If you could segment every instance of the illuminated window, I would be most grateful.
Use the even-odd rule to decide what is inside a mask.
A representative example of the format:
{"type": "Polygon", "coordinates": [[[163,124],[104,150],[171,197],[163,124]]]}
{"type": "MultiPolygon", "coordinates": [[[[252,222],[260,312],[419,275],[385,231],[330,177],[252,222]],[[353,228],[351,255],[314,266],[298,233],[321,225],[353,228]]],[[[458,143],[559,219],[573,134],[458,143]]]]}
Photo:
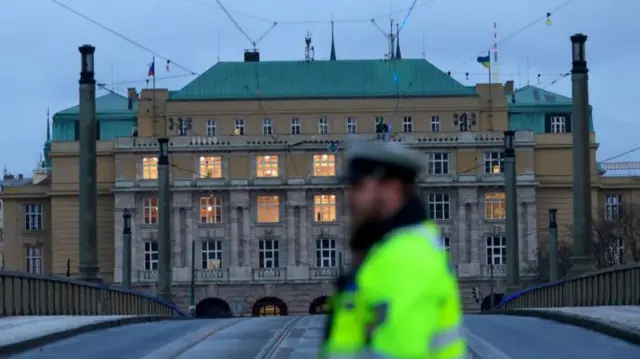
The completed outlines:
{"type": "Polygon", "coordinates": [[[143,210],[144,224],[157,224],[158,216],[158,202],[157,198],[145,198],[143,201],[143,210]]]}
{"type": "Polygon", "coordinates": [[[258,196],[257,201],[257,218],[258,222],[263,223],[274,223],[279,222],[279,196],[258,196]]]}
{"type": "Polygon", "coordinates": [[[207,270],[218,269],[222,268],[222,242],[214,240],[206,240],[202,242],[202,248],[201,252],[202,256],[201,268],[207,270]]]}
{"type": "Polygon", "coordinates": [[[329,222],[336,221],[336,195],[314,195],[314,220],[317,222],[329,222]]]}
{"type": "Polygon", "coordinates": [[[211,197],[201,197],[200,202],[201,206],[200,211],[200,223],[209,224],[222,223],[222,201],[221,197],[209,196],[211,197]]]}
{"type": "Polygon", "coordinates": [[[158,242],[145,242],[144,255],[144,264],[145,270],[157,270],[158,268],[159,255],[158,248],[158,242]]]}
{"type": "Polygon", "coordinates": [[[199,158],[199,166],[200,176],[203,178],[222,178],[222,156],[204,156],[199,158]]]}
{"type": "Polygon", "coordinates": [[[335,155],[331,154],[323,154],[321,155],[314,155],[313,162],[314,176],[319,177],[324,177],[335,176],[335,155]]]}
{"type": "Polygon", "coordinates": [[[484,155],[484,160],[485,174],[500,174],[504,173],[504,157],[502,152],[485,152],[484,155]]]}
{"type": "Polygon", "coordinates": [[[156,157],[146,157],[144,158],[143,159],[143,171],[142,175],[143,179],[157,179],[158,177],[158,158],[156,157]]]}
{"type": "Polygon", "coordinates": [[[485,219],[494,220],[506,219],[505,197],[505,193],[501,192],[494,193],[485,193],[485,219]]]}
{"type": "Polygon", "coordinates": [[[278,156],[257,156],[256,161],[257,177],[278,177],[279,173],[278,169],[278,156]]]}

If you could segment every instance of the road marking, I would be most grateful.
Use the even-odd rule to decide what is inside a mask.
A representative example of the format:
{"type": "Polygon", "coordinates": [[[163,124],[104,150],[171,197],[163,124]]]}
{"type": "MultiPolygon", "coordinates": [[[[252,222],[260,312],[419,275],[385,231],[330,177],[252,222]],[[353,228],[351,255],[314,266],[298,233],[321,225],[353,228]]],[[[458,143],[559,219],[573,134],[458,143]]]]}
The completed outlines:
{"type": "MultiPolygon", "coordinates": [[[[160,348],[140,359],[177,359],[186,352],[207,339],[217,333],[243,321],[245,319],[235,319],[225,324],[206,331],[202,330],[190,333],[160,348]],[[190,337],[194,335],[198,335],[195,340],[190,337]],[[204,333],[199,336],[203,331],[204,333]]],[[[200,321],[204,319],[196,319],[200,321]]]]}
{"type": "Polygon", "coordinates": [[[473,352],[472,355],[474,354],[482,359],[513,359],[512,357],[506,354],[480,337],[474,334],[469,330],[465,329],[466,333],[467,341],[469,349],[473,352]]]}
{"type": "Polygon", "coordinates": [[[281,344],[296,326],[304,317],[298,317],[286,323],[282,329],[276,334],[272,338],[262,349],[255,357],[255,359],[270,359],[274,357],[281,344]]]}

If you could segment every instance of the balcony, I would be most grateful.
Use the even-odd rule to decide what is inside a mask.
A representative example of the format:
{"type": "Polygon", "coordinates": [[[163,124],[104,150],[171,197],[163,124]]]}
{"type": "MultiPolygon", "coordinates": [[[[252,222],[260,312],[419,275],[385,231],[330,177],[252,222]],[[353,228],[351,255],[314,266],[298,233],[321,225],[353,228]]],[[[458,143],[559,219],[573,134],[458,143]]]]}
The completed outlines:
{"type": "Polygon", "coordinates": [[[504,277],[506,274],[506,265],[503,265],[499,264],[497,265],[483,265],[482,268],[482,273],[483,277],[504,277]]]}
{"type": "Polygon", "coordinates": [[[286,279],[286,269],[282,268],[254,268],[252,271],[252,279],[259,282],[270,281],[284,282],[286,279]]]}
{"type": "Polygon", "coordinates": [[[334,279],[338,277],[340,271],[338,267],[313,267],[309,269],[309,270],[311,280],[334,279]]]}
{"type": "Polygon", "coordinates": [[[225,282],[229,280],[229,274],[228,270],[224,269],[202,269],[200,270],[196,270],[196,281],[203,282],[225,282]]]}

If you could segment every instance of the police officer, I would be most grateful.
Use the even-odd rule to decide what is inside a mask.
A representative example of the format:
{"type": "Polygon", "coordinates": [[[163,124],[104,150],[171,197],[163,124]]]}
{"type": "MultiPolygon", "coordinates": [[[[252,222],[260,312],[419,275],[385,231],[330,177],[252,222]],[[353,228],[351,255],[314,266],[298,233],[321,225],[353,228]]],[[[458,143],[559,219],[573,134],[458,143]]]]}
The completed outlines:
{"type": "Polygon", "coordinates": [[[467,346],[463,335],[461,305],[456,277],[450,270],[447,253],[443,249],[438,227],[428,220],[424,205],[415,193],[414,183],[419,173],[423,171],[423,155],[392,143],[357,143],[347,151],[348,160],[347,181],[350,187],[349,202],[355,227],[350,243],[351,252],[363,257],[350,274],[339,280],[339,288],[331,303],[332,307],[322,351],[322,358],[467,359],[467,346]]]}

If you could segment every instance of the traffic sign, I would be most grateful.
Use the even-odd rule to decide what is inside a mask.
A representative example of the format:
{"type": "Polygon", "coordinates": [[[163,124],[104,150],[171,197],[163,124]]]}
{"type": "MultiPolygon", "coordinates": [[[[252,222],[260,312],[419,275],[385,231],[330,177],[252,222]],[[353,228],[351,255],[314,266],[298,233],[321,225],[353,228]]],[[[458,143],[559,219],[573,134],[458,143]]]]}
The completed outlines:
{"type": "Polygon", "coordinates": [[[330,153],[335,154],[339,151],[340,147],[336,143],[332,142],[327,147],[327,149],[330,153]]]}

